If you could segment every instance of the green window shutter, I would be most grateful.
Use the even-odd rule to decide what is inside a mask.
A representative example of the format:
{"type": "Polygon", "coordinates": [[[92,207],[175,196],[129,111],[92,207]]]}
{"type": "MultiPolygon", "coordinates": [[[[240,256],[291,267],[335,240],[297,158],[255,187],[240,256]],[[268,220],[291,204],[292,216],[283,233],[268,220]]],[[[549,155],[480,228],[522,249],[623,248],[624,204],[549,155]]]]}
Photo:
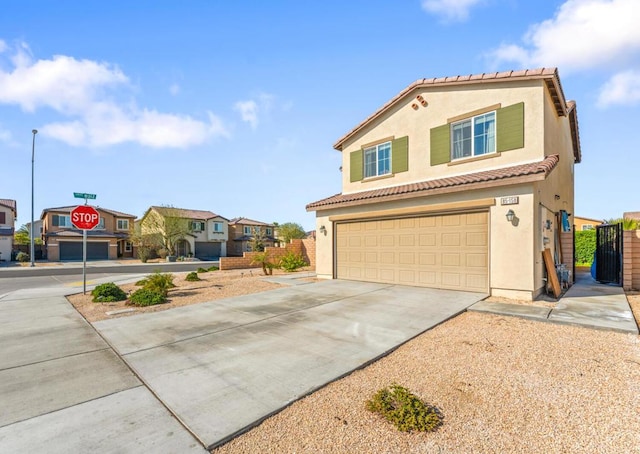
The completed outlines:
{"type": "Polygon", "coordinates": [[[499,109],[496,112],[497,144],[496,151],[500,152],[524,147],[524,102],[516,104],[499,109]]]}
{"type": "Polygon", "coordinates": [[[350,153],[350,181],[352,182],[359,181],[363,179],[363,150],[361,149],[350,153]]]}
{"type": "Polygon", "coordinates": [[[59,216],[54,214],[53,216],[52,214],[52,225],[55,226],[59,226],[59,216]]]}
{"type": "Polygon", "coordinates": [[[399,138],[392,141],[392,173],[398,173],[408,171],[408,136],[404,136],[399,138]]]}
{"type": "Polygon", "coordinates": [[[450,162],[451,158],[450,147],[450,124],[447,124],[430,129],[430,162],[432,166],[445,163],[450,162]]]}

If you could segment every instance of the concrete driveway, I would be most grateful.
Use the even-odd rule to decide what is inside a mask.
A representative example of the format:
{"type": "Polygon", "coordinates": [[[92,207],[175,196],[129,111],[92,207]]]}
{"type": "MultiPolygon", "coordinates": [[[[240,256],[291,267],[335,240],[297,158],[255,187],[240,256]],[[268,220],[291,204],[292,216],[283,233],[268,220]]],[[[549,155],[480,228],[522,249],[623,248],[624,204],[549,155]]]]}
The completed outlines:
{"type": "Polygon", "coordinates": [[[348,281],[334,280],[282,288],[272,291],[179,308],[167,311],[97,322],[94,326],[141,380],[207,449],[219,445],[308,393],[374,360],[426,330],[456,315],[487,295],[480,294],[348,281]]]}

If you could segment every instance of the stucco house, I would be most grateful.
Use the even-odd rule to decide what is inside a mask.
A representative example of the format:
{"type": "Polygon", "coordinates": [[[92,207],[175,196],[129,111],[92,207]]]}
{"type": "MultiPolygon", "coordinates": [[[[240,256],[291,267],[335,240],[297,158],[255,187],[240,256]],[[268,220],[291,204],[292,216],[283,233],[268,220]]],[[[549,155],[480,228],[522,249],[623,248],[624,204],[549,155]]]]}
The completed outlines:
{"type": "MultiPolygon", "coordinates": [[[[117,211],[100,207],[94,207],[100,215],[100,223],[93,229],[87,231],[87,260],[112,260],[122,257],[133,257],[133,249],[131,237],[133,232],[135,216],[117,211]]],[[[50,261],[83,260],[83,231],[72,226],[71,219],[71,212],[77,205],[44,209],[41,215],[43,240],[46,250],[47,259],[50,261]]]]}
{"type": "Polygon", "coordinates": [[[333,147],[342,153],[342,193],[306,205],[308,211],[316,211],[317,248],[316,270],[319,277],[357,280],[481,292],[504,297],[531,300],[545,290],[546,271],[541,251],[548,248],[552,257],[560,258],[559,231],[565,231],[570,239],[570,217],[574,209],[574,164],[581,162],[576,103],[566,100],[557,70],[552,68],[417,80],[337,141],[333,147]]]}
{"type": "Polygon", "coordinates": [[[17,204],[15,200],[7,199],[0,199],[0,261],[10,261],[13,244],[13,240],[15,229],[15,221],[17,217],[17,204]]]}
{"type": "Polygon", "coordinates": [[[573,220],[573,224],[576,231],[591,230],[595,229],[595,227],[604,223],[603,219],[597,219],[575,216],[573,220]]]}
{"type": "Polygon", "coordinates": [[[175,249],[176,255],[186,257],[191,255],[204,260],[220,258],[227,255],[227,242],[229,235],[228,219],[209,211],[157,206],[151,206],[141,218],[140,223],[142,233],[150,233],[164,229],[168,218],[179,218],[187,224],[189,232],[176,238],[175,249]]]}
{"type": "Polygon", "coordinates": [[[274,225],[242,217],[234,218],[229,221],[229,245],[228,250],[230,256],[242,256],[244,252],[252,252],[252,242],[256,235],[261,236],[265,247],[273,247],[277,239],[274,236],[274,225]]]}

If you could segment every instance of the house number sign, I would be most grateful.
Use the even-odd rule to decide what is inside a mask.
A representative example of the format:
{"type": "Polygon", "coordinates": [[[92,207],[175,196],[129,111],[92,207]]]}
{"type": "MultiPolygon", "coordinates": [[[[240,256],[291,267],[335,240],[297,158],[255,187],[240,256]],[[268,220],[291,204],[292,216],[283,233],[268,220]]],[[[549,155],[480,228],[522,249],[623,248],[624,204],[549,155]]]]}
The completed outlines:
{"type": "Polygon", "coordinates": [[[517,196],[511,196],[507,197],[502,197],[500,200],[501,205],[510,205],[519,204],[519,197],[517,196]]]}

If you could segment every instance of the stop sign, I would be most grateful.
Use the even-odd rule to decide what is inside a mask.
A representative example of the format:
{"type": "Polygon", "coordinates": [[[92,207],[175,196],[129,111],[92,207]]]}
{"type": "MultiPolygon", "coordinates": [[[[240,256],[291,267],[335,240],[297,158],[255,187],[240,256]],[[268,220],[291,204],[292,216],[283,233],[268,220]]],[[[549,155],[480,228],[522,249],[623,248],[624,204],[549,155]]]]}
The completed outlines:
{"type": "Polygon", "coordinates": [[[81,205],[74,208],[71,212],[71,221],[74,226],[79,229],[87,230],[91,230],[99,224],[100,217],[98,212],[92,206],[86,205],[81,205]]]}

